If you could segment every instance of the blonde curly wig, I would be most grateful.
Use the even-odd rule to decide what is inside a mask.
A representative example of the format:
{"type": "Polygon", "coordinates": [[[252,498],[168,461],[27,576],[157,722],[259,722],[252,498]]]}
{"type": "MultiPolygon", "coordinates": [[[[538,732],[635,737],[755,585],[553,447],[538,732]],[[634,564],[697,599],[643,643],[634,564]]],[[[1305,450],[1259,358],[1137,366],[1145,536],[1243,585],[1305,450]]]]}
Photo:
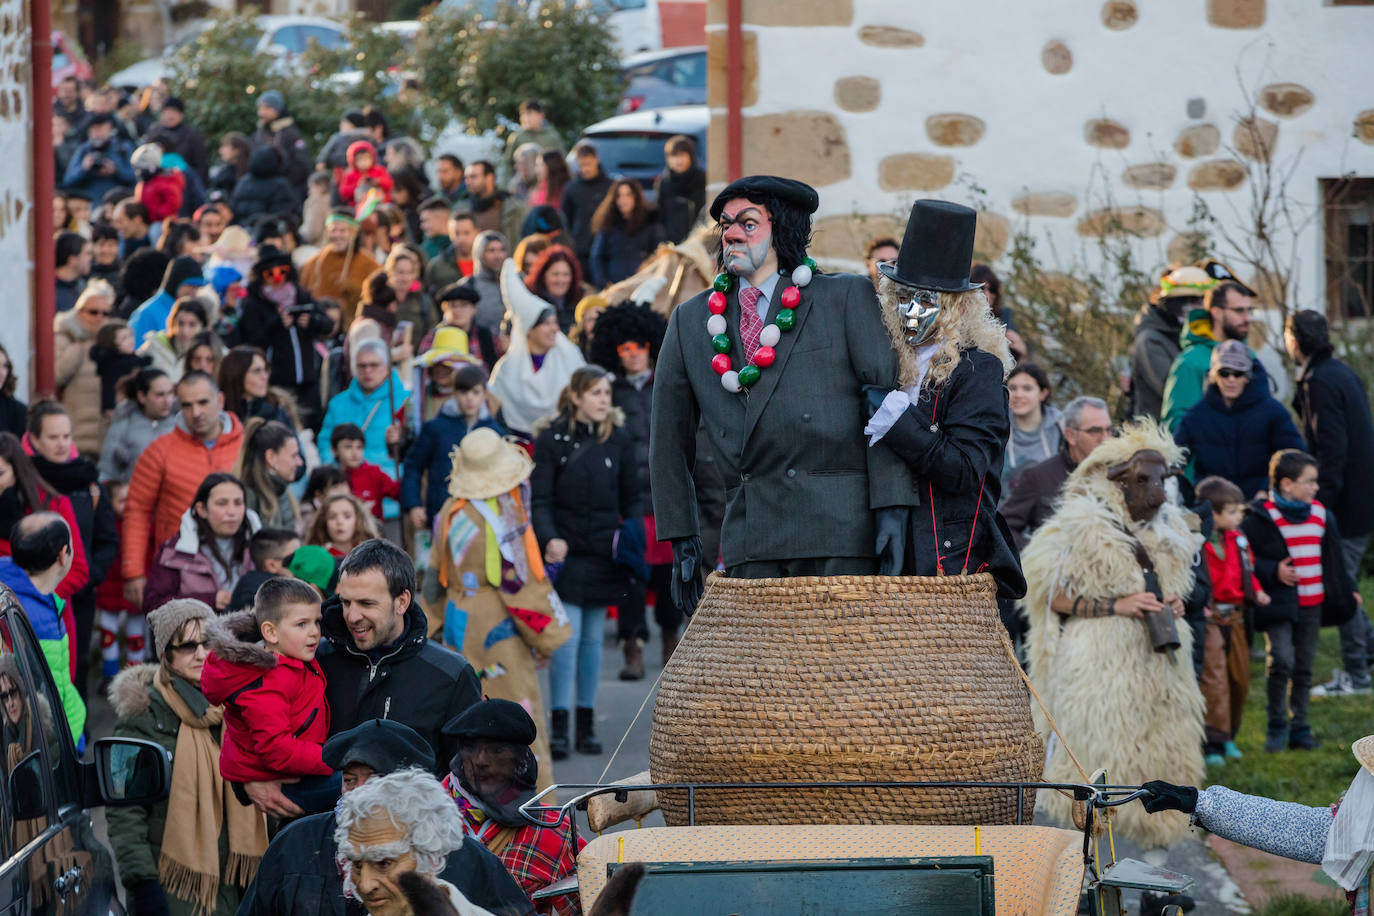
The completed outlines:
{"type": "MultiPolygon", "coordinates": [[[[940,293],[941,311],[936,319],[933,339],[939,340],[939,347],[931,360],[923,385],[938,386],[948,379],[958,364],[961,349],[976,348],[996,356],[1002,361],[1004,380],[1015,364],[1007,343],[1005,325],[993,315],[982,288],[960,293],[940,293]]],[[[915,384],[920,375],[915,350],[905,342],[904,320],[897,308],[898,304],[911,298],[915,291],[884,276],[879,279],[878,294],[882,318],[897,351],[899,363],[899,382],[904,387],[915,384]]]]}

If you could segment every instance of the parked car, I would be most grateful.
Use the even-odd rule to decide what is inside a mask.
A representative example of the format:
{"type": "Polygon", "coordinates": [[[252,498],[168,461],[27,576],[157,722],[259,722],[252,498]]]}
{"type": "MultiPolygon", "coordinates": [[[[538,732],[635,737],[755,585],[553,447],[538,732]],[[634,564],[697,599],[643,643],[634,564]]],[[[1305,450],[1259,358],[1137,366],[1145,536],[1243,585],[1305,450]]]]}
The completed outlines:
{"type": "MultiPolygon", "coordinates": [[[[697,142],[697,165],[706,170],[706,136],[710,109],[705,105],[691,105],[652,110],[645,110],[615,116],[588,127],[579,138],[594,145],[607,175],[636,179],[643,187],[647,197],[652,203],[654,178],[665,168],[664,147],[668,139],[679,134],[691,137],[697,142]]],[[[575,170],[575,162],[570,166],[575,170]]]]}
{"type": "Polygon", "coordinates": [[[32,914],[125,914],[117,896],[113,857],[95,836],[88,809],[98,806],[148,805],[165,797],[170,783],[170,759],[161,746],[145,740],[106,737],[94,743],[91,763],[79,760],[54,682],[27,618],[9,588],[0,587],[0,735],[4,745],[0,754],[0,868],[0,913],[16,916],[32,914]]]}
{"type": "MultiPolygon", "coordinates": [[[[616,39],[619,53],[623,55],[659,48],[663,44],[657,0],[575,0],[578,5],[587,6],[606,17],[606,22],[616,39]]],[[[461,11],[468,14],[477,13],[483,20],[495,18],[499,8],[511,0],[441,0],[436,11],[442,14],[461,11]]],[[[537,15],[539,4],[529,4],[530,16],[537,15]]]]}
{"type": "Polygon", "coordinates": [[[705,47],[698,46],[655,51],[634,55],[624,60],[622,70],[627,86],[622,99],[621,112],[626,113],[676,106],[705,104],[707,100],[707,56],[705,47]]]}
{"type": "MultiPolygon", "coordinates": [[[[343,24],[327,18],[316,16],[267,14],[256,17],[255,21],[262,30],[262,34],[253,52],[276,57],[282,66],[289,66],[292,60],[304,52],[313,41],[326,48],[338,47],[346,43],[346,30],[343,24]]],[[[213,23],[207,22],[197,27],[164,50],[161,55],[143,60],[112,75],[108,80],[111,85],[126,88],[142,88],[167,75],[167,62],[176,51],[195,40],[206,28],[213,28],[213,23]]]]}
{"type": "Polygon", "coordinates": [[[54,87],[70,76],[89,83],[93,78],[93,69],[80,46],[62,31],[54,29],[51,33],[52,49],[52,69],[51,80],[54,87]]]}

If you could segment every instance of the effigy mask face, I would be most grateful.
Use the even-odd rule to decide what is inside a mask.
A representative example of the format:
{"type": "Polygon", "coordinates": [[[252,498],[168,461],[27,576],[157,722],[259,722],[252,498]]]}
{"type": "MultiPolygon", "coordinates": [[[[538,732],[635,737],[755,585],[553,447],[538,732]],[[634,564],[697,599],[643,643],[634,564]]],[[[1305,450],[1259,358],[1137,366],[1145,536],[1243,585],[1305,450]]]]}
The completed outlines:
{"type": "Polygon", "coordinates": [[[917,347],[926,342],[933,334],[936,321],[942,309],[939,293],[933,290],[903,287],[902,292],[903,298],[899,299],[895,306],[903,321],[905,342],[910,346],[917,347]]]}
{"type": "Polygon", "coordinates": [[[1109,467],[1106,476],[1120,487],[1131,518],[1137,522],[1149,522],[1168,499],[1165,484],[1171,472],[1162,454],[1152,449],[1143,449],[1133,454],[1129,461],[1109,467]]]}

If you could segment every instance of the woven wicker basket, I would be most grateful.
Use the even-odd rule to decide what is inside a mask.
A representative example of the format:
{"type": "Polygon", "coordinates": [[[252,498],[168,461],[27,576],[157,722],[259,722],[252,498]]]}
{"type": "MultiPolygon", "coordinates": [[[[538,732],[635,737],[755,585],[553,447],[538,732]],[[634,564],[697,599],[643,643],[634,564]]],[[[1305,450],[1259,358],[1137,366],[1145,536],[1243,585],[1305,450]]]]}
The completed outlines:
{"type": "MultiPolygon", "coordinates": [[[[656,702],[649,751],[654,782],[883,781],[1028,781],[1040,778],[1044,749],[1033,728],[1028,693],[1014,666],[996,605],[994,580],[987,574],[958,577],[883,577],[851,576],[745,580],[715,575],[663,677],[656,702]]],[[[990,789],[818,789],[794,791],[706,790],[695,793],[697,824],[1010,824],[1017,819],[1015,792],[990,789]]],[[[687,793],[659,791],[660,806],[670,827],[687,823],[687,793]]],[[[1022,816],[1029,824],[1035,797],[1025,793],[1022,816]]]]}

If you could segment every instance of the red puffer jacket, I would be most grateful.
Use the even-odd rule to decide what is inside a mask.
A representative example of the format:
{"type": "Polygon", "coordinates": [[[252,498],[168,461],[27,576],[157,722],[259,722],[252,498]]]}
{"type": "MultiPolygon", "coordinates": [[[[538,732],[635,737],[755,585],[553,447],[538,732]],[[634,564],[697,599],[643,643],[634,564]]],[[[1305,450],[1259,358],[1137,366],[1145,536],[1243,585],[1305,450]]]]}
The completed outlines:
{"type": "Polygon", "coordinates": [[[322,745],[328,736],[330,715],[325,695],[325,679],[316,660],[306,662],[273,653],[256,642],[258,629],[252,610],[222,616],[209,623],[207,637],[211,650],[202,674],[201,689],[211,704],[225,706],[219,770],[224,779],[240,783],[333,773],[322,760],[322,745]]]}

